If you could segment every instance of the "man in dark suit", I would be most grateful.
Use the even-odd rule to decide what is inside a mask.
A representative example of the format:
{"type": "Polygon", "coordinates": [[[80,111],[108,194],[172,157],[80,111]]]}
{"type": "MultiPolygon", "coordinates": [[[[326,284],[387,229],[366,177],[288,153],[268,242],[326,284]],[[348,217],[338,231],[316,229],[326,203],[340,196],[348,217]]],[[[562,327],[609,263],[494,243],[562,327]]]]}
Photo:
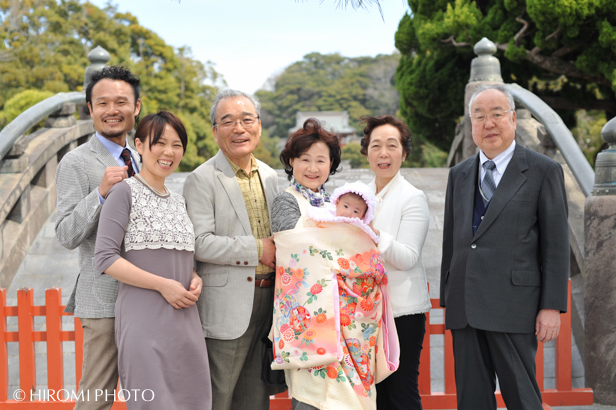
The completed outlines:
{"type": "Polygon", "coordinates": [[[560,326],[560,315],[567,310],[567,283],[569,268],[569,250],[566,197],[563,172],[560,165],[546,156],[534,152],[515,143],[516,116],[513,98],[504,85],[481,85],[469,102],[473,139],[481,152],[450,169],[445,206],[440,295],[440,305],[446,308],[446,328],[452,331],[459,410],[496,409],[495,391],[497,374],[504,401],[509,410],[542,409],[540,392],[536,380],[535,358],[538,341],[547,342],[557,337],[560,326]]]}

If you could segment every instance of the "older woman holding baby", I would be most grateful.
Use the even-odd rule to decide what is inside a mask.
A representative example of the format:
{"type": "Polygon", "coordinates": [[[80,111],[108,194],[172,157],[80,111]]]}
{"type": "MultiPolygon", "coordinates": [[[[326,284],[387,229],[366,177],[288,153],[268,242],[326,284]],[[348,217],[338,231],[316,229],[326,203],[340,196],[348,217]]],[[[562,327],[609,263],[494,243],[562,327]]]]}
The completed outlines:
{"type": "Polygon", "coordinates": [[[360,118],[365,125],[361,153],[366,156],[375,178],[369,185],[376,195],[377,205],[373,226],[380,236],[379,249],[388,276],[390,298],[400,343],[400,365],[397,371],[377,385],[377,410],[405,409],[410,410],[422,409],[418,385],[419,363],[425,333],[426,319],[425,313],[431,309],[425,269],[422,260],[422,251],[429,227],[429,211],[424,193],[406,181],[400,173],[400,167],[411,151],[411,136],[408,127],[401,121],[390,115],[360,118]]]}
{"type": "MultiPolygon", "coordinates": [[[[341,150],[337,136],[329,132],[322,127],[318,120],[312,118],[305,121],[302,127],[290,136],[280,156],[282,162],[291,185],[277,196],[273,203],[271,214],[271,223],[272,233],[291,230],[297,227],[302,228],[307,217],[307,211],[310,206],[320,208],[330,202],[329,195],[325,191],[324,185],[328,178],[335,173],[341,161],[341,150]]],[[[292,395],[294,390],[293,383],[297,370],[285,370],[285,377],[292,395]]],[[[293,410],[307,410],[316,408],[293,398],[293,410]]]]}
{"type": "Polygon", "coordinates": [[[329,199],[322,185],[340,162],[340,154],[336,137],[324,130],[316,120],[309,119],[302,129],[291,136],[280,157],[293,184],[274,201],[272,212],[272,229],[277,247],[277,275],[272,338],[274,342],[275,368],[285,369],[285,376],[293,402],[293,410],[335,409],[340,410],[376,410],[376,384],[398,367],[398,341],[387,299],[385,270],[375,243],[380,241],[371,225],[377,202],[369,186],[357,181],[337,188],[329,199]],[[282,256],[291,254],[288,264],[282,256]]]}
{"type": "Polygon", "coordinates": [[[329,202],[329,195],[325,192],[324,185],[328,178],[335,173],[341,161],[341,151],[337,137],[323,128],[318,120],[311,118],[306,120],[302,127],[290,137],[281,153],[280,158],[291,185],[277,196],[273,203],[271,227],[273,233],[290,229],[294,229],[305,215],[308,206],[321,207],[329,202]]]}

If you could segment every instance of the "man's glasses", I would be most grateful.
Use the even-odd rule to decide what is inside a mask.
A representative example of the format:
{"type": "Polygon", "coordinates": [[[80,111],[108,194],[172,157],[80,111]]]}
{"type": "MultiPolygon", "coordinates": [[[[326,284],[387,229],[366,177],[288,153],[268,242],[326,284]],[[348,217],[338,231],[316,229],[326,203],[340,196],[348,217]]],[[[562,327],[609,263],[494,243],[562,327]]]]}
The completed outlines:
{"type": "Polygon", "coordinates": [[[495,110],[488,113],[480,112],[476,112],[471,115],[472,121],[476,123],[482,123],[486,121],[489,116],[493,121],[498,121],[504,118],[506,113],[513,111],[511,109],[506,111],[502,110],[495,110]]]}
{"type": "Polygon", "coordinates": [[[214,122],[213,126],[217,127],[220,126],[221,128],[228,129],[234,128],[239,122],[243,128],[247,130],[252,128],[259,121],[260,117],[258,115],[257,117],[251,116],[246,116],[246,117],[239,119],[226,118],[220,122],[214,122]]]}

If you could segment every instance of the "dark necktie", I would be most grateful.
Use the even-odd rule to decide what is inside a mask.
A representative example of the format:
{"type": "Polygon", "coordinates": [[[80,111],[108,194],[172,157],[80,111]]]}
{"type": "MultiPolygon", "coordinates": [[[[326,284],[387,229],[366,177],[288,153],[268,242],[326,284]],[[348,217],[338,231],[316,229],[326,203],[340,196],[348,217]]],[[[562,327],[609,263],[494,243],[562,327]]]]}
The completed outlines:
{"type": "Polygon", "coordinates": [[[488,159],[483,165],[486,171],[484,178],[481,185],[485,204],[490,201],[495,191],[496,187],[493,176],[493,171],[496,167],[494,162],[488,159]]]}
{"type": "Polygon", "coordinates": [[[128,177],[132,177],[135,173],[132,165],[132,161],[130,153],[130,149],[126,148],[121,152],[121,157],[124,161],[127,166],[128,166],[128,170],[127,171],[128,177]]]}

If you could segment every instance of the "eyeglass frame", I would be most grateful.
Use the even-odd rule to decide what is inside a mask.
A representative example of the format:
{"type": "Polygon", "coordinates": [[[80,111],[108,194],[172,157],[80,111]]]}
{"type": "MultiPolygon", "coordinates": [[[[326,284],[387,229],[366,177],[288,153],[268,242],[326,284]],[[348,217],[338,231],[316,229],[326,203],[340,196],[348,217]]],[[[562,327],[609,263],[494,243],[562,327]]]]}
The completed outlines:
{"type": "MultiPolygon", "coordinates": [[[[492,118],[490,114],[493,112],[497,112],[502,110],[493,110],[486,115],[489,116],[493,119],[491,120],[501,120],[499,119],[492,118]]],[[[503,114],[514,111],[514,109],[511,109],[507,110],[503,110],[502,109],[503,114]]],[[[477,120],[475,119],[473,119],[473,114],[477,114],[479,113],[474,113],[470,115],[471,121],[477,122],[477,120]]],[[[486,117],[486,119],[478,121],[478,123],[484,123],[487,119],[486,117]]],[[[505,118],[505,116],[502,117],[505,118]]]]}
{"type": "MultiPolygon", "coordinates": [[[[228,128],[233,128],[238,125],[238,121],[241,124],[244,129],[248,129],[252,128],[252,125],[248,128],[246,128],[245,124],[243,123],[244,119],[250,119],[255,119],[257,122],[260,121],[260,114],[255,117],[251,115],[247,116],[243,119],[237,118],[233,121],[233,124],[228,128]]],[[[216,120],[213,124],[214,127],[218,127],[218,125],[222,125],[218,122],[216,120]]]]}

